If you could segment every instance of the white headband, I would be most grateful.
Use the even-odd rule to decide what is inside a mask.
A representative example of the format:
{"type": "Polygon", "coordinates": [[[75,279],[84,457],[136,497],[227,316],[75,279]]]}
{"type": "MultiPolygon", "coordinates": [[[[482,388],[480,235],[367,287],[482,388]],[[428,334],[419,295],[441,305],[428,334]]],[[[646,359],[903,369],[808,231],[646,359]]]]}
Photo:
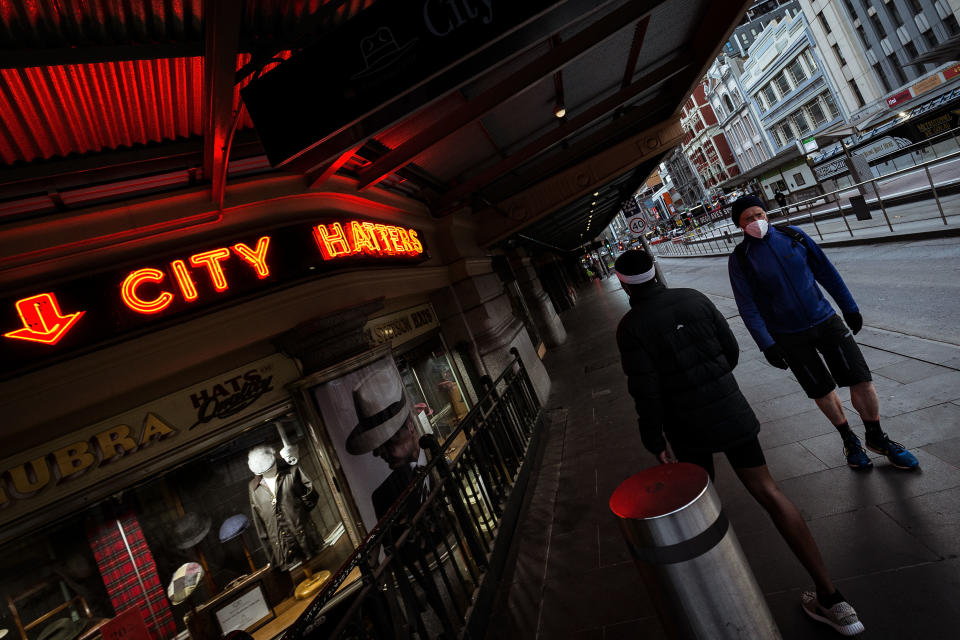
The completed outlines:
{"type": "Polygon", "coordinates": [[[615,273],[620,281],[627,284],[641,284],[652,280],[655,276],[655,266],[652,266],[647,272],[634,275],[625,275],[618,271],[615,273]]]}

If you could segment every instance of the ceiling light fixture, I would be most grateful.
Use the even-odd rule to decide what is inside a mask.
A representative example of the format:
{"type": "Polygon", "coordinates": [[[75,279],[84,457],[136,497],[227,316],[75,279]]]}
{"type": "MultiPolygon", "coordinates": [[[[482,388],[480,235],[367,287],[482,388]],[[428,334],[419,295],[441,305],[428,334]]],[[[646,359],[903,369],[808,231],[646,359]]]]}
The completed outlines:
{"type": "Polygon", "coordinates": [[[555,106],[553,112],[554,116],[558,118],[563,118],[566,114],[565,106],[562,102],[558,102],[555,106]]]}
{"type": "Polygon", "coordinates": [[[594,195],[595,197],[599,195],[599,192],[598,191],[593,193],[593,197],[594,195]]]}

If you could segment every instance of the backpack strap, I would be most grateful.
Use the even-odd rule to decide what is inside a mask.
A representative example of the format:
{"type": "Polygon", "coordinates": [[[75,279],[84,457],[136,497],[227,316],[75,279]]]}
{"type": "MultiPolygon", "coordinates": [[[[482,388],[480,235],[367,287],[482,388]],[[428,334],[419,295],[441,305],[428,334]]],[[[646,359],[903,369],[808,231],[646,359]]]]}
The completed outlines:
{"type": "Polygon", "coordinates": [[[756,296],[760,289],[756,277],[756,275],[746,256],[746,248],[745,244],[742,240],[735,248],[733,252],[741,270],[756,296]]]}

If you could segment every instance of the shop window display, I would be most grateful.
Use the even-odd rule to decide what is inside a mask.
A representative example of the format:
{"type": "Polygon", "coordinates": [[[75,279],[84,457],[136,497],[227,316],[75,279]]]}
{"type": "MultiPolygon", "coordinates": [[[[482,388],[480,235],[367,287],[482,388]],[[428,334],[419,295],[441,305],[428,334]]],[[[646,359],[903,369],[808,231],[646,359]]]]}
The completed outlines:
{"type": "Polygon", "coordinates": [[[46,637],[95,638],[97,624],[131,608],[138,610],[153,640],[168,640],[185,630],[184,614],[230,588],[232,584],[269,564],[289,587],[276,592],[283,597],[293,596],[293,585],[325,569],[336,570],[353,550],[317,457],[298,418],[290,411],[270,418],[153,479],[120,492],[32,534],[12,541],[0,548],[0,597],[4,610],[0,618],[0,628],[8,629],[8,640],[39,640],[46,637]]]}
{"type": "Polygon", "coordinates": [[[436,335],[424,343],[419,345],[397,357],[397,365],[407,391],[414,400],[414,411],[420,423],[421,432],[432,431],[442,443],[449,436],[469,410],[450,358],[440,336],[436,335]]]}

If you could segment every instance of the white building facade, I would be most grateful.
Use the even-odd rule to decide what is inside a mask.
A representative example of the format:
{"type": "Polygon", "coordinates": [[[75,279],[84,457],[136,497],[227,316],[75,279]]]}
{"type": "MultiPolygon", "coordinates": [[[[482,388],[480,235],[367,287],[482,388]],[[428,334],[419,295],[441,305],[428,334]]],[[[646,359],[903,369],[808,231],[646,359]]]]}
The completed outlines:
{"type": "Polygon", "coordinates": [[[763,133],[758,118],[744,92],[739,80],[740,71],[739,60],[721,55],[713,63],[707,73],[707,97],[715,112],[718,122],[742,172],[746,172],[769,159],[772,154],[766,137],[763,133]]]}

